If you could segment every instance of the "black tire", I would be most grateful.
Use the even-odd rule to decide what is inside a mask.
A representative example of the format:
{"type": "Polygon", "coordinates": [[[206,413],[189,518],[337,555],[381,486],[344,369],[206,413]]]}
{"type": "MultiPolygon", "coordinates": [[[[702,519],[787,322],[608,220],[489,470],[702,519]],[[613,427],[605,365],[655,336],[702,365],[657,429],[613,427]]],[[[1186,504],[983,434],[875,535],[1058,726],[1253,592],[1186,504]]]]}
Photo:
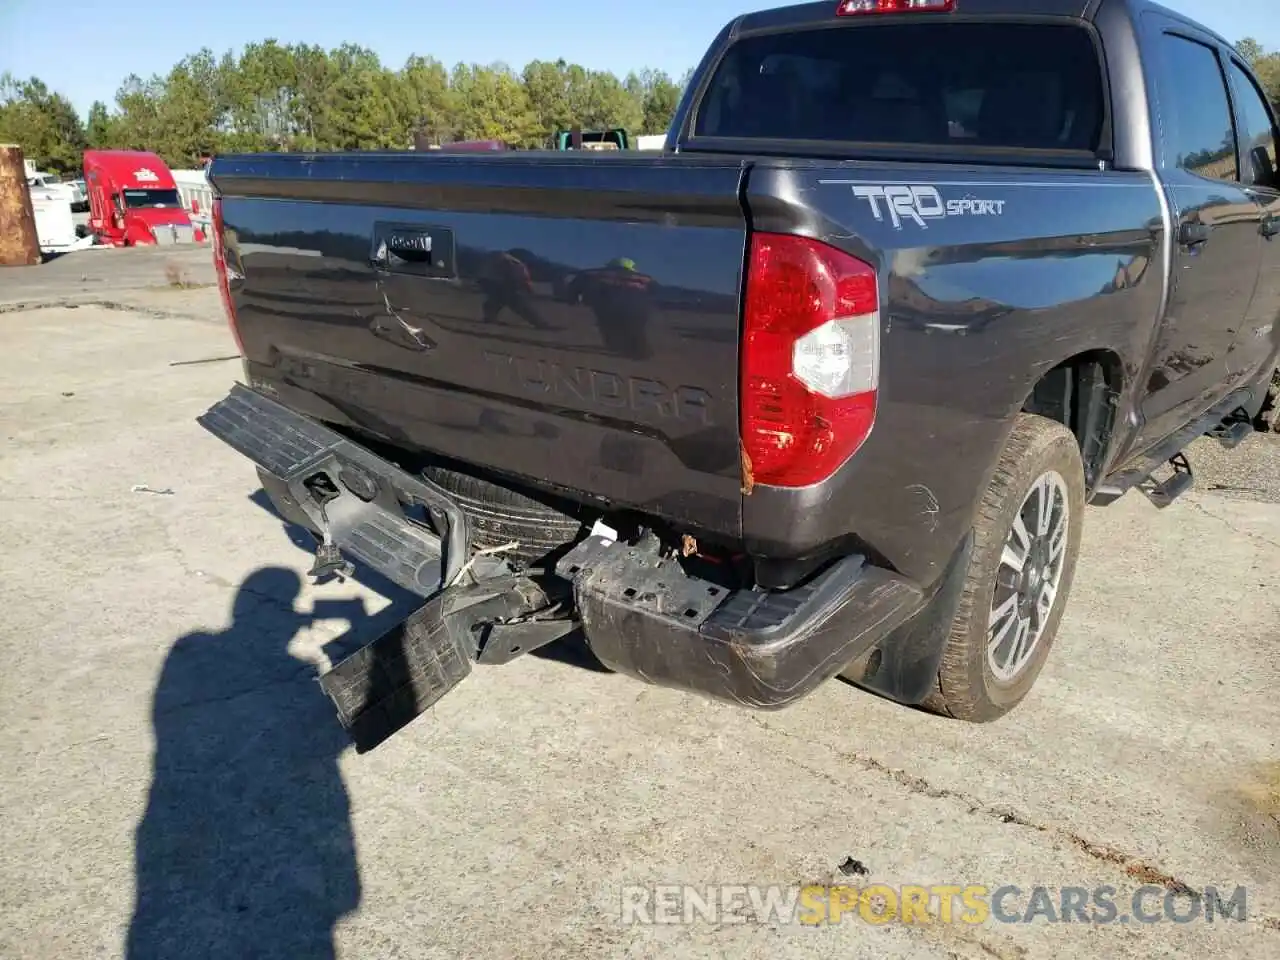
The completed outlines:
{"type": "Polygon", "coordinates": [[[520,546],[503,555],[532,562],[540,561],[577,538],[583,523],[569,511],[573,508],[566,504],[563,509],[486,479],[439,466],[429,466],[422,471],[426,477],[447,491],[456,499],[468,518],[473,547],[496,547],[516,541],[520,546]]]}
{"type": "Polygon", "coordinates": [[[974,545],[959,604],[944,651],[935,690],[921,706],[936,713],[971,722],[989,722],[1006,714],[1024,699],[1036,681],[1051,648],[1068,598],[1078,555],[1085,502],[1083,468],[1077,439],[1066,426],[1036,415],[1020,414],[1006,443],[989,486],[981,502],[974,527],[974,545]],[[1066,537],[1058,588],[1041,632],[1024,664],[1003,681],[997,677],[987,654],[989,625],[999,577],[1004,571],[1001,591],[1010,591],[1011,568],[1003,567],[1001,558],[1008,538],[1034,484],[1052,470],[1062,479],[1067,507],[1066,537]]]}

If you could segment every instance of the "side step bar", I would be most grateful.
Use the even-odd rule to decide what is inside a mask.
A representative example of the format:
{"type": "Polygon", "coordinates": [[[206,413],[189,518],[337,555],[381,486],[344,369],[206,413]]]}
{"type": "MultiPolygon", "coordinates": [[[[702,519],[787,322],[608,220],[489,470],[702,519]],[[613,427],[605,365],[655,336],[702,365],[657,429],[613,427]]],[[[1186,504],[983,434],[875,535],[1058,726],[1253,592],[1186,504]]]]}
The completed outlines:
{"type": "Polygon", "coordinates": [[[1216,439],[1227,449],[1234,449],[1249,436],[1256,431],[1253,419],[1244,408],[1237,408],[1233,413],[1209,430],[1207,435],[1216,439]]]}
{"type": "Polygon", "coordinates": [[[1169,506],[1172,502],[1192,488],[1194,484],[1194,478],[1191,466],[1185,454],[1180,453],[1169,459],[1169,464],[1174,470],[1173,474],[1164,481],[1156,481],[1150,477],[1138,486],[1139,488],[1155,507],[1162,509],[1169,506]]]}
{"type": "Polygon", "coordinates": [[[1123,468],[1111,474],[1093,490],[1089,501],[1092,505],[1105,506],[1114,502],[1131,489],[1139,487],[1158,508],[1167,506],[1192,487],[1194,482],[1190,466],[1182,451],[1201,435],[1213,436],[1226,446],[1233,447],[1242,441],[1252,429],[1251,421],[1245,421],[1243,429],[1239,423],[1239,414],[1253,393],[1247,388],[1234,393],[1152,449],[1128,460],[1123,468]],[[1152,474],[1167,462],[1174,468],[1174,475],[1164,482],[1153,481],[1152,474]]]}

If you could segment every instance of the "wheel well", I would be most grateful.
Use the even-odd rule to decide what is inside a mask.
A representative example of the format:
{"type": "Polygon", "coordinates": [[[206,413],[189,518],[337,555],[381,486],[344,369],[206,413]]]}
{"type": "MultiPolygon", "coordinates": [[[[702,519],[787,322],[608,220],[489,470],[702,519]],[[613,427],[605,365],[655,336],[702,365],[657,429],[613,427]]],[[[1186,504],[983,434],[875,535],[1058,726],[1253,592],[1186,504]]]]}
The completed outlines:
{"type": "Polygon", "coordinates": [[[1091,491],[1101,479],[1114,428],[1118,400],[1123,380],[1122,360],[1115,353],[1103,350],[1079,354],[1064,361],[1041,376],[1022,407],[1023,412],[1037,414],[1064,424],[1077,436],[1083,458],[1086,489],[1091,491]]]}

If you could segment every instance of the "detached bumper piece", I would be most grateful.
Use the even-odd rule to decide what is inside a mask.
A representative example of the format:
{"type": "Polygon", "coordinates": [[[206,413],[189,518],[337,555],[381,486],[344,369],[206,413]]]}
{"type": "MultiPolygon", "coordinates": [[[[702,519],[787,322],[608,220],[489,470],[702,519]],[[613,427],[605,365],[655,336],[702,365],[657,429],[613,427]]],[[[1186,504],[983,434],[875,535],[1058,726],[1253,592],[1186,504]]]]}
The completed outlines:
{"type": "Polygon", "coordinates": [[[575,600],[589,647],[607,667],[650,683],[699,692],[754,708],[780,708],[802,698],[921,609],[924,599],[919,587],[856,556],[845,558],[802,587],[784,592],[728,591],[716,584],[686,574],[674,557],[664,556],[656,542],[634,546],[591,537],[565,556],[556,567],[559,575],[572,581],[575,600]]]}
{"type": "MultiPolygon", "coordinates": [[[[477,585],[449,588],[436,595],[403,622],[341,662],[320,678],[321,687],[334,703],[342,723],[359,753],[368,752],[423,713],[470,674],[473,662],[488,662],[489,646],[477,640],[495,622],[516,620],[546,605],[549,599],[533,581],[523,576],[497,577],[477,585]]],[[[500,644],[493,648],[506,653],[509,648],[500,644]]],[[[549,633],[543,643],[555,638],[549,633]]]]}
{"type": "Polygon", "coordinates": [[[285,520],[303,525],[322,538],[312,575],[348,570],[347,555],[428,601],[399,625],[334,666],[319,681],[359,751],[369,751],[433,705],[470,673],[473,663],[500,663],[556,639],[573,628],[573,621],[530,617],[566,598],[567,584],[550,592],[527,576],[515,575],[500,564],[477,564],[470,579],[459,576],[470,554],[464,515],[448,494],[317,423],[244,386],[236,385],[228,396],[197,419],[203,427],[255,463],[272,502],[285,520]]]}
{"type": "Polygon", "coordinates": [[[443,596],[424,605],[395,628],[341,662],[320,678],[321,687],[333,702],[341,722],[359,753],[368,752],[424,712],[470,674],[472,663],[465,644],[450,631],[443,615],[443,596]]]}

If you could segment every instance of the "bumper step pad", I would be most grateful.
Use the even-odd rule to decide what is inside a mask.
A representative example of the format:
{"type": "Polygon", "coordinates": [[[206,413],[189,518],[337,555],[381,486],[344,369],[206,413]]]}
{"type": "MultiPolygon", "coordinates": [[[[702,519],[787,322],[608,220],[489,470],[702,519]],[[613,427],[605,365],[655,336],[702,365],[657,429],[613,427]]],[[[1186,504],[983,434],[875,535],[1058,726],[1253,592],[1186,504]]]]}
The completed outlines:
{"type": "Polygon", "coordinates": [[[459,570],[467,555],[465,519],[459,506],[427,480],[411,475],[327,427],[298,414],[239,383],[228,395],[196,420],[199,424],[280,482],[280,488],[268,493],[285,495],[290,514],[304,517],[309,528],[338,549],[405,589],[425,598],[431,596],[459,570]],[[317,502],[306,482],[322,473],[335,491],[329,499],[317,502]],[[405,507],[422,507],[440,533],[408,518],[405,507]]]}
{"type": "Polygon", "coordinates": [[[468,652],[443,618],[444,595],[442,595],[424,605],[387,633],[342,661],[320,678],[321,687],[334,703],[341,722],[359,753],[370,751],[428,709],[470,674],[473,665],[468,652]]]}

